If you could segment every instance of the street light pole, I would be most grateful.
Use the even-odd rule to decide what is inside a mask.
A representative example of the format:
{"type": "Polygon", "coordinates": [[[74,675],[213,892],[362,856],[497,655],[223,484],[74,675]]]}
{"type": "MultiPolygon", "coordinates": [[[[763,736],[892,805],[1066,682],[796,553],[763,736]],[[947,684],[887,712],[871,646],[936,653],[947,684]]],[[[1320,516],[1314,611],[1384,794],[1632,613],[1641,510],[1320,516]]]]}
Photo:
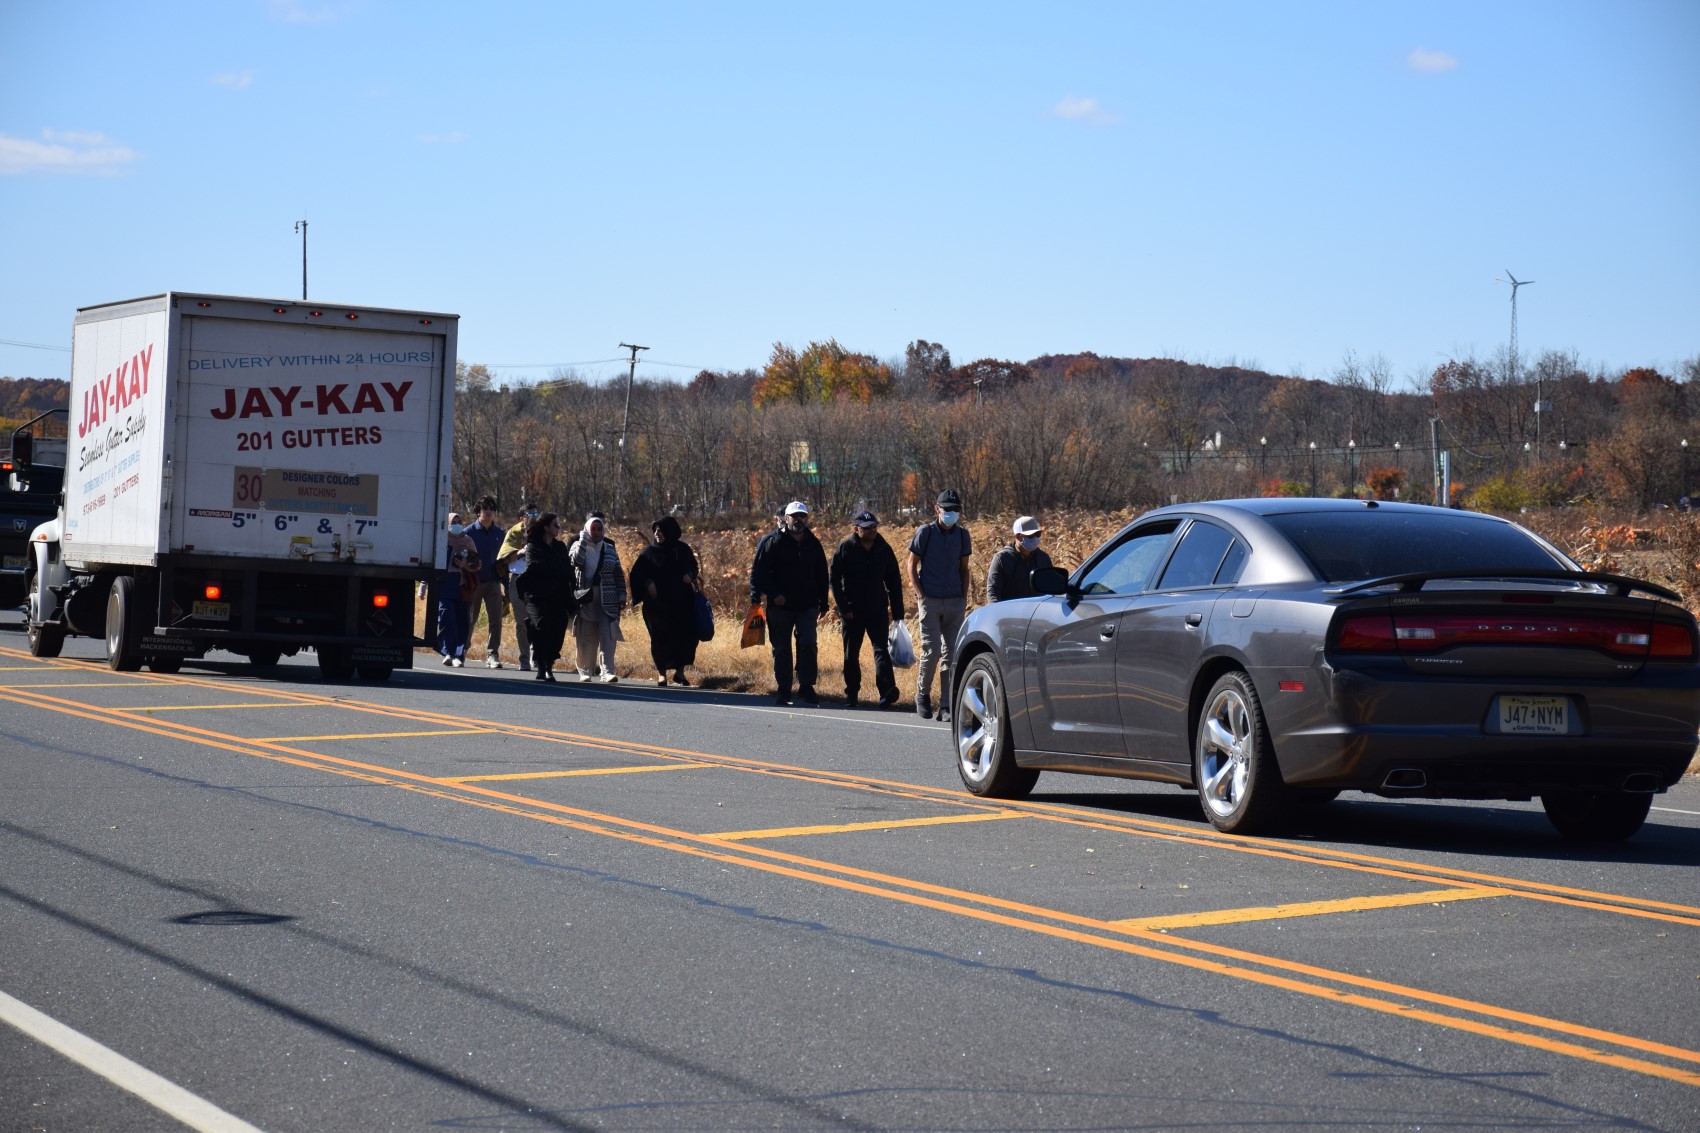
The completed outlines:
{"type": "Polygon", "coordinates": [[[649,350],[647,346],[636,345],[621,343],[619,348],[631,350],[625,400],[625,405],[619,446],[616,494],[614,517],[618,520],[623,514],[623,481],[626,462],[627,437],[632,389],[635,378],[635,364],[638,351],[649,350]]]}
{"type": "Polygon", "coordinates": [[[295,222],[294,231],[300,234],[302,239],[302,300],[306,302],[308,295],[308,256],[307,237],[308,221],[304,219],[295,222]]]}
{"type": "Polygon", "coordinates": [[[1311,497],[1315,497],[1317,492],[1316,471],[1315,463],[1316,453],[1316,443],[1313,441],[1309,443],[1310,475],[1310,493],[1311,497]]]}

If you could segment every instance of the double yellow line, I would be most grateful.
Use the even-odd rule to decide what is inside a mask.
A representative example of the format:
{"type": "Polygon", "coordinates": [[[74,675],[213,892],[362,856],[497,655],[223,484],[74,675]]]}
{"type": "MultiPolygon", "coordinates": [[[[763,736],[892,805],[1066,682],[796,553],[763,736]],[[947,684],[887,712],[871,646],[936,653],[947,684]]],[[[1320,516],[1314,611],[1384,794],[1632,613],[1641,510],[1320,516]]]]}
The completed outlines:
{"type": "MultiPolygon", "coordinates": [[[[465,780],[446,779],[187,725],[101,709],[16,687],[0,689],[0,700],[355,779],[660,849],[1184,967],[1689,1085],[1700,1086],[1700,1051],[1249,951],[1167,935],[1162,926],[1136,921],[1109,921],[775,850],[738,839],[738,834],[699,834],[518,795],[465,780]]],[[[591,737],[566,736],[520,725],[493,730],[618,751],[833,783],[934,801],[952,800],[1000,815],[1015,811],[1104,829],[1323,863],[1413,880],[1445,875],[1473,882],[1470,896],[1520,896],[1700,926],[1700,909],[1430,867],[1338,851],[1295,852],[1251,843],[1218,843],[1181,828],[1160,829],[1165,823],[1113,823],[1098,819],[1060,818],[1042,804],[990,807],[935,789],[591,737]]],[[[443,716],[278,690],[274,697],[430,722],[443,716]]],[[[231,692],[227,684],[161,676],[160,680],[231,692]]],[[[747,839],[763,832],[739,832],[747,839]]]]}

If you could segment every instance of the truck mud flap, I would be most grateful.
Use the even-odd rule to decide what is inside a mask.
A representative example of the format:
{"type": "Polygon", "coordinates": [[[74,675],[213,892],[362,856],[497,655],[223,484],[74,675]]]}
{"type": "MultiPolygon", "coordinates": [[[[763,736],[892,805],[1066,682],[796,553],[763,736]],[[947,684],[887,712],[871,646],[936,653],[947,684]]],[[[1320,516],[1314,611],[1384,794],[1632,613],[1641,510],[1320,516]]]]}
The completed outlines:
{"type": "Polygon", "coordinates": [[[351,648],[351,660],[357,665],[384,665],[401,668],[411,667],[412,659],[412,650],[407,641],[384,645],[369,643],[354,644],[351,648]]]}
{"type": "Polygon", "coordinates": [[[187,638],[165,636],[157,634],[143,634],[140,639],[140,652],[145,655],[171,655],[189,657],[202,655],[204,647],[187,638]]]}

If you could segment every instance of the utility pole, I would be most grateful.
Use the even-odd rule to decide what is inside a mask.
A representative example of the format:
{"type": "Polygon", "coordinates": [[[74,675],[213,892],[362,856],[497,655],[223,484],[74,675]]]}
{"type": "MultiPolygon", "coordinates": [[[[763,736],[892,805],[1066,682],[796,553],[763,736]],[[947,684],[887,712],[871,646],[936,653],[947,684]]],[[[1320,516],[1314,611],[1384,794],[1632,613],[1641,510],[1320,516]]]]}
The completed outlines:
{"type": "Polygon", "coordinates": [[[628,431],[632,388],[635,378],[635,365],[638,352],[650,349],[646,346],[621,343],[619,348],[631,351],[625,400],[625,405],[619,447],[616,496],[614,515],[616,519],[623,515],[623,479],[626,462],[627,432],[628,431]]]}
{"type": "Polygon", "coordinates": [[[306,302],[308,293],[308,258],[307,239],[308,221],[304,219],[295,222],[294,231],[300,234],[302,239],[302,300],[306,302]]]}

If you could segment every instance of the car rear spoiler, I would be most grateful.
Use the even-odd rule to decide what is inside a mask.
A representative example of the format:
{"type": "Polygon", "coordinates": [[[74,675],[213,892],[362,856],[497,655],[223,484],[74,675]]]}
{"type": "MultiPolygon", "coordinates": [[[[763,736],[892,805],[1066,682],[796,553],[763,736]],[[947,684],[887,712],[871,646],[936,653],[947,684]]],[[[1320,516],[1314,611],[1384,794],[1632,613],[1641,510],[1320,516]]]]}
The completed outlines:
{"type": "Polygon", "coordinates": [[[1439,571],[1421,572],[1382,577],[1337,588],[1330,588],[1325,592],[1345,596],[1380,588],[1396,587],[1402,591],[1419,591],[1429,581],[1457,579],[1506,580],[1559,580],[1606,586],[1617,596],[1626,596],[1635,591],[1641,591],[1678,604],[1683,602],[1682,596],[1671,589],[1649,582],[1619,575],[1577,570],[1535,570],[1518,568],[1509,570],[1439,571]]]}

